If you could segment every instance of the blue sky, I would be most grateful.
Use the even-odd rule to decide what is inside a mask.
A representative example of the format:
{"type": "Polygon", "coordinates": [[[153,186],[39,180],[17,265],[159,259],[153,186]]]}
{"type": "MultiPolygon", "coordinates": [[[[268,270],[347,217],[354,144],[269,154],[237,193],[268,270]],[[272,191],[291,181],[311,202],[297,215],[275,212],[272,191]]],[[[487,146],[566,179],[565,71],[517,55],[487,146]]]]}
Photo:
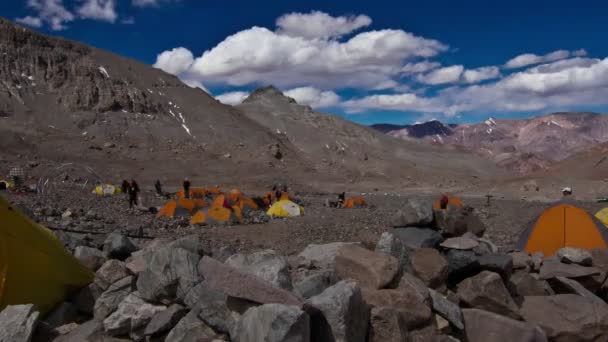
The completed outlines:
{"type": "Polygon", "coordinates": [[[236,103],[251,90],[261,85],[274,84],[299,101],[361,123],[407,123],[435,118],[449,122],[473,122],[488,117],[523,117],[555,111],[588,110],[605,111],[608,106],[608,46],[605,42],[605,15],[608,11],[608,3],[601,1],[512,1],[503,3],[482,1],[281,1],[241,1],[135,0],[13,0],[0,3],[1,16],[35,27],[43,32],[81,41],[154,65],[177,75],[190,85],[203,87],[226,103],[236,103]]]}

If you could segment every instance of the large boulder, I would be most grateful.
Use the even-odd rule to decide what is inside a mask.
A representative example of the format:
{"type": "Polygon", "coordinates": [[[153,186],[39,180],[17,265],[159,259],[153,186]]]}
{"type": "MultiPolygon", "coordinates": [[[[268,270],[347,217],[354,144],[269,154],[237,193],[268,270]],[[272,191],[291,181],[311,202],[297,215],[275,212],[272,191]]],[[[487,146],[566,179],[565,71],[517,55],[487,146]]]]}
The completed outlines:
{"type": "Polygon", "coordinates": [[[98,320],[91,320],[79,325],[70,331],[61,336],[54,340],[54,342],[70,342],[93,341],[98,341],[103,340],[103,322],[98,320]]]}
{"type": "Polygon", "coordinates": [[[521,269],[525,269],[529,270],[533,268],[534,263],[532,258],[528,253],[519,251],[518,251],[510,253],[513,261],[513,269],[516,270],[521,269]]]}
{"type": "Polygon", "coordinates": [[[419,296],[415,293],[410,292],[406,292],[400,289],[386,289],[382,290],[366,290],[363,292],[365,302],[372,308],[390,307],[395,308],[397,312],[401,315],[408,329],[413,329],[421,327],[429,323],[432,317],[430,308],[427,303],[421,301],[419,296]]]}
{"type": "Polygon", "coordinates": [[[278,255],[273,250],[266,250],[249,254],[237,254],[233,255],[226,260],[225,264],[240,270],[254,275],[269,282],[274,286],[285,289],[290,290],[292,289],[292,285],[291,276],[289,270],[289,265],[286,258],[278,255]]]}
{"type": "Polygon", "coordinates": [[[419,300],[418,301],[422,303],[430,304],[430,297],[429,290],[423,281],[413,275],[409,273],[404,273],[401,278],[398,284],[397,288],[404,292],[413,294],[417,296],[419,300]]]}
{"type": "Polygon", "coordinates": [[[119,304],[134,290],[135,281],[133,276],[128,276],[109,286],[107,290],[101,294],[95,302],[94,309],[94,318],[100,320],[104,319],[117,309],[119,304]]]}
{"type": "Polygon", "coordinates": [[[397,308],[391,307],[378,307],[371,310],[370,321],[370,328],[368,340],[370,342],[397,342],[408,341],[408,329],[405,321],[402,315],[399,313],[397,308]]]}
{"type": "Polygon", "coordinates": [[[169,248],[181,248],[187,250],[192,253],[197,254],[202,257],[206,253],[201,242],[199,234],[190,234],[192,235],[185,236],[169,242],[165,245],[169,248]]]}
{"type": "Polygon", "coordinates": [[[448,236],[456,237],[461,236],[467,232],[467,226],[461,209],[451,206],[447,209],[434,211],[435,219],[437,228],[441,231],[443,235],[448,236]]]}
{"type": "Polygon", "coordinates": [[[458,284],[458,288],[457,293],[461,301],[467,306],[493,312],[516,319],[522,318],[518,312],[518,308],[505,286],[501,277],[496,273],[488,271],[484,271],[479,274],[471,278],[466,279],[458,284]]]}
{"type": "Polygon", "coordinates": [[[598,301],[603,304],[603,300],[587,289],[582,285],[573,279],[569,279],[564,277],[556,277],[549,280],[550,285],[555,292],[559,294],[567,294],[571,293],[594,300],[598,301]]]}
{"type": "Polygon", "coordinates": [[[167,342],[180,342],[203,341],[212,341],[216,336],[216,334],[211,327],[206,324],[202,320],[198,318],[198,313],[196,310],[192,310],[178,322],[175,326],[169,333],[164,341],[167,342]]]}
{"type": "Polygon", "coordinates": [[[26,305],[14,305],[5,307],[0,313],[0,341],[4,342],[21,341],[27,342],[30,341],[38,323],[39,313],[31,303],[26,305]]]}
{"type": "Polygon", "coordinates": [[[478,257],[478,261],[481,269],[494,272],[499,274],[503,279],[506,283],[510,279],[513,269],[513,260],[511,255],[505,254],[491,253],[493,254],[486,254],[478,257]]]}
{"type": "Polygon", "coordinates": [[[353,244],[354,243],[338,242],[333,242],[335,243],[323,244],[324,245],[312,244],[308,245],[298,256],[301,260],[301,265],[311,268],[326,269],[333,269],[336,255],[339,249],[344,246],[353,244]]]}
{"type": "Polygon", "coordinates": [[[107,259],[101,251],[95,248],[83,246],[77,246],[74,252],[74,256],[84,265],[91,270],[95,271],[103,265],[107,259]]]}
{"type": "Polygon", "coordinates": [[[102,290],[106,290],[110,285],[130,275],[124,263],[118,260],[112,259],[105,262],[97,271],[95,277],[95,282],[102,290]]]}
{"type": "Polygon", "coordinates": [[[354,281],[345,280],[337,283],[327,289],[321,294],[311,298],[309,301],[310,304],[321,311],[321,314],[312,318],[311,327],[312,325],[311,341],[319,341],[364,342],[366,339],[369,321],[369,309],[363,299],[360,288],[354,281]]]}
{"type": "Polygon", "coordinates": [[[557,258],[563,263],[572,264],[577,264],[583,266],[593,266],[593,259],[592,254],[588,251],[580,248],[564,247],[559,250],[556,254],[557,258]]]}
{"type": "Polygon", "coordinates": [[[112,233],[107,236],[104,242],[103,249],[107,257],[113,259],[117,259],[123,261],[129,257],[133,252],[137,250],[136,246],[132,243],[130,239],[123,235],[116,233],[112,233]]]}
{"type": "Polygon", "coordinates": [[[412,271],[411,258],[410,260],[409,252],[401,240],[394,233],[388,232],[384,232],[381,236],[376,245],[375,250],[377,252],[382,253],[393,256],[399,260],[400,273],[411,273],[412,271]]]}
{"type": "Polygon", "coordinates": [[[540,278],[544,280],[560,276],[568,278],[579,278],[594,275],[600,274],[602,272],[598,269],[593,267],[586,267],[574,264],[565,264],[555,260],[545,260],[542,265],[540,271],[540,278]]]}
{"type": "Polygon", "coordinates": [[[445,297],[439,293],[431,289],[429,291],[433,310],[439,314],[455,327],[460,330],[464,329],[462,314],[460,307],[450,301],[445,297]]]}
{"type": "Polygon", "coordinates": [[[238,323],[240,314],[236,310],[232,310],[228,305],[229,297],[224,300],[217,300],[212,297],[208,297],[197,303],[194,309],[198,312],[198,317],[205,322],[208,326],[212,327],[215,331],[228,334],[234,338],[237,334],[238,323]]]}
{"type": "Polygon", "coordinates": [[[539,296],[550,295],[547,291],[549,288],[549,284],[544,280],[537,279],[526,271],[519,271],[514,273],[510,279],[511,288],[513,289],[516,295],[520,297],[531,296],[539,296]]]}
{"type": "Polygon", "coordinates": [[[169,331],[187,314],[187,309],[181,305],[177,304],[173,304],[163,311],[158,312],[152,317],[150,321],[147,325],[144,331],[144,336],[155,336],[169,331]]]}
{"type": "Polygon", "coordinates": [[[94,282],[78,290],[69,300],[74,304],[78,311],[78,312],[89,316],[93,316],[95,304],[97,300],[101,295],[104,291],[94,282]]]}
{"type": "Polygon", "coordinates": [[[190,289],[196,285],[201,279],[197,267],[199,260],[199,255],[181,248],[176,248],[160,247],[152,253],[146,253],[147,268],[139,276],[137,282],[137,288],[143,299],[152,302],[169,302],[176,297],[182,300],[190,289]]]}
{"type": "Polygon", "coordinates": [[[436,231],[429,228],[423,228],[410,227],[406,228],[397,228],[392,231],[402,242],[406,247],[410,249],[427,248],[433,248],[439,245],[443,240],[441,234],[436,231]]]}
{"type": "Polygon", "coordinates": [[[445,258],[448,264],[448,280],[450,287],[465,279],[478,274],[481,270],[481,266],[479,262],[479,258],[473,251],[455,250],[450,250],[445,254],[445,258]]]}
{"type": "Polygon", "coordinates": [[[593,266],[601,270],[606,273],[608,273],[608,249],[606,248],[597,248],[591,250],[591,253],[593,261],[593,266]]]}
{"type": "Polygon", "coordinates": [[[431,225],[433,221],[433,203],[429,201],[413,199],[409,199],[402,209],[398,210],[392,219],[393,227],[422,227],[431,225]]]}
{"type": "Polygon", "coordinates": [[[302,307],[305,301],[288,291],[280,288],[275,287],[262,279],[248,273],[243,272],[227,265],[221,263],[209,257],[205,256],[201,260],[199,264],[199,272],[203,275],[208,286],[230,296],[248,300],[256,303],[263,304],[277,303],[302,307]]]}
{"type": "Polygon", "coordinates": [[[278,304],[266,304],[258,307],[251,308],[242,316],[238,330],[237,340],[241,342],[256,342],[260,341],[273,342],[310,342],[310,319],[308,315],[297,307],[278,304]]]}
{"type": "Polygon", "coordinates": [[[448,275],[448,264],[445,259],[437,250],[429,248],[422,248],[413,252],[411,256],[414,274],[424,282],[429,288],[437,288],[444,284],[448,275]]]}
{"type": "Polygon", "coordinates": [[[156,313],[166,310],[166,306],[155,306],[144,301],[135,293],[129,295],[119,304],[118,309],[103,321],[104,327],[104,331],[111,336],[118,336],[127,335],[136,340],[142,339],[145,327],[156,313]]]}
{"type": "Polygon", "coordinates": [[[337,276],[341,279],[353,279],[357,281],[359,285],[366,288],[377,289],[385,288],[394,280],[399,271],[399,265],[398,261],[395,257],[381,253],[377,253],[356,245],[350,245],[341,247],[336,255],[335,262],[335,269],[337,276]]]}
{"type": "Polygon", "coordinates": [[[543,329],[549,339],[556,342],[569,341],[604,341],[608,340],[608,306],[591,299],[572,294],[564,294],[552,296],[537,296],[525,297],[520,312],[526,321],[539,326],[543,329]]]}
{"type": "Polygon", "coordinates": [[[307,299],[311,297],[315,296],[321,293],[330,286],[333,285],[335,276],[332,271],[326,271],[324,272],[315,273],[306,277],[295,284],[294,288],[294,292],[303,298],[307,299]]]}
{"type": "Polygon", "coordinates": [[[78,311],[75,305],[69,302],[63,302],[52,311],[44,317],[44,323],[52,328],[56,328],[69,323],[76,322],[78,318],[78,311]]]}
{"type": "Polygon", "coordinates": [[[469,342],[546,342],[547,339],[544,333],[534,325],[529,323],[519,321],[490,312],[476,309],[463,309],[463,315],[466,328],[466,337],[469,342]]]}

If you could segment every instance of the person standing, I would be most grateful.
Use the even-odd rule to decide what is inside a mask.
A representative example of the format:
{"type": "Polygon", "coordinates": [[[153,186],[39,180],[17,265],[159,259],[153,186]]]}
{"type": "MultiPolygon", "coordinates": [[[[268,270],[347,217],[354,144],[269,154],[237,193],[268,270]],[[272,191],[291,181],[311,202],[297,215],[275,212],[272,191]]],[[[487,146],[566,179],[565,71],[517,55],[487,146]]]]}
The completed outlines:
{"type": "Polygon", "coordinates": [[[157,195],[162,196],[163,196],[162,186],[160,182],[160,180],[156,180],[155,184],[155,188],[157,195]]]}
{"type": "Polygon", "coordinates": [[[128,189],[129,197],[129,208],[132,209],[134,205],[137,206],[138,202],[137,198],[140,190],[138,185],[136,181],[132,179],[130,184],[129,185],[129,191],[128,189]]]}
{"type": "Polygon", "coordinates": [[[190,188],[191,184],[188,178],[186,177],[184,180],[183,185],[184,193],[184,197],[188,199],[189,197],[190,199],[190,188]]]}

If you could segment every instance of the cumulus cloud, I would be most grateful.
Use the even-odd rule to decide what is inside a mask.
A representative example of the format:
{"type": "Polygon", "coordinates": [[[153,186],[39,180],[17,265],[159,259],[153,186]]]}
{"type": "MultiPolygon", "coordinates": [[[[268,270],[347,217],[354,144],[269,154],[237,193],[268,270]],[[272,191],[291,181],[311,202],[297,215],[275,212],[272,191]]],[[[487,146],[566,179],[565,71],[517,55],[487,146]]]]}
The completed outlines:
{"type": "Polygon", "coordinates": [[[277,19],[276,24],[279,33],[296,37],[302,37],[307,39],[322,38],[337,38],[355,31],[362,28],[369,26],[372,22],[371,18],[365,15],[351,16],[345,16],[333,17],[325,13],[318,11],[313,11],[307,14],[301,13],[292,13],[281,16],[277,19]]]}
{"type": "Polygon", "coordinates": [[[494,79],[500,76],[500,72],[499,68],[494,66],[488,67],[483,67],[475,69],[467,70],[463,72],[462,76],[465,83],[476,83],[491,79],[494,79]]]}
{"type": "Polygon", "coordinates": [[[415,74],[427,72],[431,70],[435,69],[441,66],[441,64],[437,62],[433,62],[427,60],[423,61],[414,63],[408,63],[402,67],[400,71],[405,74],[415,74]]]}
{"type": "Polygon", "coordinates": [[[77,10],[77,11],[81,18],[87,19],[91,19],[110,22],[114,23],[118,17],[118,15],[116,12],[116,4],[114,0],[85,0],[81,6],[77,10]]]}
{"type": "Polygon", "coordinates": [[[285,95],[290,97],[296,100],[299,104],[308,105],[314,108],[323,108],[335,106],[340,103],[340,96],[332,91],[322,91],[316,88],[312,87],[299,87],[284,92],[285,95]]]}
{"type": "Polygon", "coordinates": [[[437,85],[458,82],[465,68],[461,65],[453,65],[455,66],[444,67],[433,71],[427,74],[418,76],[417,80],[422,83],[432,85],[437,85]]]}
{"type": "Polygon", "coordinates": [[[249,95],[249,93],[240,91],[236,91],[234,92],[230,92],[215,96],[215,98],[224,104],[231,105],[238,105],[242,103],[249,95]]]}
{"type": "Polygon", "coordinates": [[[15,18],[16,22],[29,26],[37,28],[40,28],[42,25],[42,21],[41,19],[36,17],[26,16],[27,17],[19,18],[15,18]]]}
{"type": "Polygon", "coordinates": [[[389,94],[373,95],[357,99],[345,101],[342,105],[349,113],[359,113],[371,109],[406,111],[430,113],[428,112],[441,113],[444,109],[443,105],[435,98],[426,98],[410,93],[406,93],[402,94],[389,94]]]}
{"type": "MultiPolygon", "coordinates": [[[[195,60],[192,64],[177,68],[190,75],[195,75],[206,83],[210,82],[238,86],[253,84],[274,84],[283,88],[309,86],[321,89],[347,88],[382,89],[398,85],[394,78],[400,75],[405,62],[421,58],[432,57],[447,50],[447,46],[438,41],[417,36],[401,30],[382,30],[362,32],[344,41],[328,38],[307,38],[300,35],[312,36],[310,32],[298,35],[285,33],[285,27],[292,27],[283,23],[284,26],[275,32],[263,27],[253,27],[230,36],[195,60]]],[[[348,30],[324,27],[313,35],[319,35],[321,30],[326,37],[329,32],[334,35],[348,30]]],[[[300,15],[296,19],[315,21],[320,14],[300,15]]],[[[352,18],[345,22],[353,25],[358,21],[352,18]]]]}
{"type": "Polygon", "coordinates": [[[194,57],[192,53],[187,49],[182,47],[178,47],[171,50],[165,51],[157,56],[156,62],[153,66],[171,74],[178,75],[182,74],[189,70],[194,61],[194,57]]]}
{"type": "Polygon", "coordinates": [[[568,58],[573,55],[576,56],[584,56],[587,52],[583,49],[581,49],[576,51],[572,52],[565,50],[560,50],[554,51],[545,55],[540,56],[535,54],[528,53],[517,56],[506,63],[504,67],[507,69],[515,69],[537,64],[551,62],[559,60],[568,58]]]}

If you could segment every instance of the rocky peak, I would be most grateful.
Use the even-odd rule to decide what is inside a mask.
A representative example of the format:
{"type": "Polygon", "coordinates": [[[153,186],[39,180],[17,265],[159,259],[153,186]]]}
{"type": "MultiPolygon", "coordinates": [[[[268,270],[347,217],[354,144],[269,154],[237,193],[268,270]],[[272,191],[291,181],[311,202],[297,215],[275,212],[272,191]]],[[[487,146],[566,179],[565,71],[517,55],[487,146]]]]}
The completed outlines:
{"type": "Polygon", "coordinates": [[[243,103],[264,102],[269,102],[278,104],[283,103],[291,103],[296,104],[295,100],[283,94],[280,90],[270,84],[269,86],[262,87],[255,90],[243,101],[243,103]]]}

